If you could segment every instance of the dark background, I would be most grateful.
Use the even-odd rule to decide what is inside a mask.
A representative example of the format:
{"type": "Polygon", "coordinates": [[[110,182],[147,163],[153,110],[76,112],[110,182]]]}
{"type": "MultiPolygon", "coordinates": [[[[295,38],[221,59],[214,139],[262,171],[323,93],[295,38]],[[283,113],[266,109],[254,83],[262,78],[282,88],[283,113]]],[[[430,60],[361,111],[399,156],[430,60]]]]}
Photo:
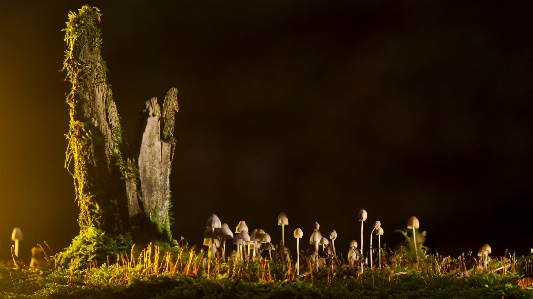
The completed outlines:
{"type": "Polygon", "coordinates": [[[178,141],[171,178],[175,238],[185,237],[192,243],[200,244],[207,219],[214,212],[233,229],[243,219],[251,228],[264,228],[276,241],[282,236],[275,219],[282,210],[289,216],[288,246],[295,246],[291,231],[300,226],[307,240],[316,220],[325,236],[334,228],[338,233],[337,248],[346,251],[350,240],[359,238],[358,210],[365,208],[369,216],[364,228],[366,249],[372,222],[380,220],[386,232],[381,241],[392,247],[403,238],[393,230],[404,228],[410,216],[417,215],[431,251],[456,256],[490,243],[494,254],[503,255],[506,249],[527,255],[533,244],[532,209],[533,193],[533,102],[533,8],[529,1],[478,4],[448,1],[163,1],[68,1],[0,1],[0,257],[8,258],[12,227],[19,226],[26,236],[21,245],[22,258],[29,259],[29,248],[45,240],[56,253],[66,247],[79,230],[72,178],[63,167],[67,143],[68,115],[65,95],[70,89],[61,70],[65,46],[63,29],[69,13],[89,4],[102,9],[103,57],[109,69],[108,78],[130,142],[133,138],[137,115],[145,101],[156,95],[161,101],[170,87],[178,87],[179,108],[175,132],[178,141]]]}

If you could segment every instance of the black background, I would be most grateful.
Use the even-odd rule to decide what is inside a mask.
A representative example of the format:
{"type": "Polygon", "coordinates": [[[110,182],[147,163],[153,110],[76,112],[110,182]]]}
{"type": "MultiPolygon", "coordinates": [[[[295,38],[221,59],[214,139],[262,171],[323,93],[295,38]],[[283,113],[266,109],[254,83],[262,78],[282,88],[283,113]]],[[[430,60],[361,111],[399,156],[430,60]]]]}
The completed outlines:
{"type": "Polygon", "coordinates": [[[529,1],[474,4],[469,2],[439,1],[69,1],[1,1],[0,8],[0,257],[8,258],[11,230],[18,225],[26,236],[21,246],[22,257],[29,260],[29,248],[46,240],[56,252],[67,246],[79,230],[72,178],[64,168],[68,114],[64,96],[70,89],[61,70],[65,47],[63,30],[68,13],[88,4],[98,7],[102,14],[103,56],[109,69],[108,78],[130,142],[133,138],[137,115],[145,101],[156,95],[161,101],[170,87],[178,87],[179,108],[175,132],[178,142],[171,176],[174,238],[186,237],[191,243],[200,244],[207,219],[214,212],[233,229],[243,219],[250,228],[264,228],[276,241],[282,236],[275,219],[282,210],[289,216],[288,247],[293,246],[292,230],[299,226],[307,239],[316,220],[324,236],[334,229],[338,232],[337,248],[347,249],[350,240],[359,238],[358,211],[364,207],[370,216],[365,224],[365,248],[373,221],[381,220],[385,233],[381,242],[393,247],[402,237],[393,230],[404,228],[410,216],[417,215],[431,251],[456,256],[490,243],[494,254],[503,255],[506,249],[526,255],[533,246],[531,211],[533,196],[532,147],[533,10],[529,1]]]}

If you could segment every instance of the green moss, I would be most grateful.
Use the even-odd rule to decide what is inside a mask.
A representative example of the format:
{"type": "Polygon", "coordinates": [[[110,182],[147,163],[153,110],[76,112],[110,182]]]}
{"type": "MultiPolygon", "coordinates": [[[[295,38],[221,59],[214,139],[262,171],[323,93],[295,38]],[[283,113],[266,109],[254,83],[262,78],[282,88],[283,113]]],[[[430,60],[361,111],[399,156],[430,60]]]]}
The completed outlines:
{"type": "Polygon", "coordinates": [[[81,231],[79,235],[74,238],[71,244],[61,255],[61,265],[72,267],[78,270],[84,270],[92,262],[97,262],[97,264],[109,263],[113,263],[117,261],[117,255],[128,255],[133,245],[132,236],[129,233],[110,236],[103,231],[93,227],[89,227],[88,229],[81,231]]]}

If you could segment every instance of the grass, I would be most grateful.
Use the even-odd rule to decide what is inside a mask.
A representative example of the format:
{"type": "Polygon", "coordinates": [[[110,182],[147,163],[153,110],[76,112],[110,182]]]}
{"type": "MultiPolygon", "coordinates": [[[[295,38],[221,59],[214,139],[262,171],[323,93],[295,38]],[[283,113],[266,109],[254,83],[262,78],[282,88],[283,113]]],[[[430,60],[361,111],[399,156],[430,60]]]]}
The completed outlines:
{"type": "Polygon", "coordinates": [[[273,254],[273,260],[263,257],[254,260],[240,261],[230,256],[225,263],[219,257],[207,262],[207,253],[194,247],[168,248],[163,250],[158,246],[151,244],[140,251],[133,247],[130,252],[108,257],[100,265],[96,260],[89,263],[82,269],[76,269],[76,261],[65,262],[64,252],[47,258],[47,268],[27,268],[20,263],[16,269],[5,266],[0,267],[0,297],[5,298],[226,298],[527,298],[533,298],[533,288],[529,288],[533,256],[515,258],[513,254],[491,259],[487,268],[483,268],[482,263],[469,254],[455,258],[421,254],[419,263],[405,251],[382,251],[382,267],[364,268],[349,265],[342,257],[322,256],[319,262],[318,271],[310,254],[302,252],[300,259],[301,263],[300,276],[296,275],[294,261],[288,261],[284,272],[279,254],[273,254]]]}

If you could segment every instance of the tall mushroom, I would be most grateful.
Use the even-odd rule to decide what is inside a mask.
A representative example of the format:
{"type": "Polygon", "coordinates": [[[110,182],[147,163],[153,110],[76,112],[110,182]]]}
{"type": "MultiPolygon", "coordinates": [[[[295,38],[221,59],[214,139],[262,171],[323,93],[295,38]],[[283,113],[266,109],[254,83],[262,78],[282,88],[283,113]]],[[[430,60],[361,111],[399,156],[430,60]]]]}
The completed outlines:
{"type": "Polygon", "coordinates": [[[299,277],[299,251],[299,239],[303,237],[303,231],[299,228],[297,228],[294,232],[294,236],[297,240],[297,274],[299,277]]]}
{"type": "Polygon", "coordinates": [[[361,221],[361,241],[360,252],[362,258],[364,256],[363,247],[363,222],[367,220],[367,212],[363,209],[361,209],[358,214],[358,221],[361,221]]]}
{"type": "Polygon", "coordinates": [[[374,226],[372,231],[370,235],[370,268],[372,268],[373,259],[372,256],[373,252],[372,243],[372,235],[374,231],[380,228],[381,224],[379,220],[374,222],[374,226]]]}
{"type": "Polygon", "coordinates": [[[15,227],[12,233],[12,241],[16,242],[15,243],[15,254],[18,258],[19,252],[19,241],[23,240],[23,235],[21,230],[17,227],[15,227]]]}
{"type": "Polygon", "coordinates": [[[332,230],[330,234],[330,238],[332,242],[333,252],[334,257],[336,258],[336,253],[335,249],[334,242],[337,237],[337,234],[335,230],[332,230]]]}
{"type": "Polygon", "coordinates": [[[378,260],[379,266],[381,269],[381,251],[380,238],[384,233],[384,231],[382,227],[379,227],[376,233],[378,236],[378,247],[379,245],[378,252],[378,256],[379,254],[378,260]]]}
{"type": "Polygon", "coordinates": [[[310,244],[314,246],[315,251],[315,255],[312,255],[317,259],[316,263],[317,267],[317,272],[318,270],[318,253],[320,241],[322,238],[322,236],[319,230],[320,225],[316,222],[315,222],[314,226],[313,224],[314,230],[310,238],[310,244]]]}
{"type": "Polygon", "coordinates": [[[287,225],[288,225],[288,219],[287,215],[283,212],[281,212],[278,216],[277,220],[278,224],[278,225],[282,227],[282,234],[281,253],[283,268],[284,271],[285,269],[284,256],[283,251],[285,247],[284,238],[284,226],[287,225]]]}
{"type": "Polygon", "coordinates": [[[414,216],[412,216],[408,221],[407,228],[413,230],[413,239],[415,254],[417,262],[418,262],[418,250],[416,240],[416,234],[415,229],[418,229],[419,227],[419,220],[414,216]]]}

